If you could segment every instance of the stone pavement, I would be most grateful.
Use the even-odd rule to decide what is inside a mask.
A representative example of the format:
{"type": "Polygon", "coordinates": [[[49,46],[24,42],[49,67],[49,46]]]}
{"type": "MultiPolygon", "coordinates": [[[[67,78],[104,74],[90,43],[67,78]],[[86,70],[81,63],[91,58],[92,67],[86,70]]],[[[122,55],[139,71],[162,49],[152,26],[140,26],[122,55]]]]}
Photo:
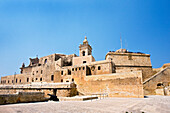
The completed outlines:
{"type": "Polygon", "coordinates": [[[170,96],[150,96],[147,98],[108,98],[100,100],[86,101],[72,101],[66,102],[68,101],[59,102],[55,102],[51,101],[47,102],[27,103],[14,104],[6,105],[1,105],[0,108],[0,113],[127,113],[125,112],[132,113],[143,113],[141,112],[148,113],[170,113],[170,96]]]}

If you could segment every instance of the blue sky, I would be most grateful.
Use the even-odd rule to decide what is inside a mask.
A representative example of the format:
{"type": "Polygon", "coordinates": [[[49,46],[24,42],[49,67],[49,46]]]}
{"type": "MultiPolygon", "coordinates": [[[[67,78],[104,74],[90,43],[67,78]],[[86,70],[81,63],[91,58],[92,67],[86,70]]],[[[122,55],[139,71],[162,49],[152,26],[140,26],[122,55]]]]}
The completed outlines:
{"type": "Polygon", "coordinates": [[[123,40],[123,48],[130,50],[128,51],[141,52],[151,54],[151,61],[154,68],[161,67],[165,63],[170,62],[170,1],[168,0],[0,0],[0,64],[0,76],[11,75],[15,72],[19,73],[19,68],[24,61],[27,66],[29,63],[29,59],[37,56],[41,57],[56,53],[72,54],[74,53],[78,55],[79,50],[78,46],[84,40],[84,36],[86,35],[90,44],[93,48],[93,55],[96,60],[103,60],[108,51],[116,50],[120,48],[120,32],[123,40]]]}

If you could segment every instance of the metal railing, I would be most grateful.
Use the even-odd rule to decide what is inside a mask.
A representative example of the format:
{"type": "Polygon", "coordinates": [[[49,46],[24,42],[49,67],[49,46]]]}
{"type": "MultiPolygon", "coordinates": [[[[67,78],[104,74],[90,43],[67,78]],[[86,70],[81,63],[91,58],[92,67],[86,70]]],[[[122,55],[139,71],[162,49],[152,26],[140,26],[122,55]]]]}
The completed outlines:
{"type": "MultiPolygon", "coordinates": [[[[102,100],[100,99],[104,99],[108,97],[108,93],[93,93],[95,94],[90,94],[91,96],[92,97],[93,95],[97,97],[99,97],[95,100],[99,99],[102,100]]],[[[91,98],[91,102],[93,99],[93,98],[91,98]]]]}

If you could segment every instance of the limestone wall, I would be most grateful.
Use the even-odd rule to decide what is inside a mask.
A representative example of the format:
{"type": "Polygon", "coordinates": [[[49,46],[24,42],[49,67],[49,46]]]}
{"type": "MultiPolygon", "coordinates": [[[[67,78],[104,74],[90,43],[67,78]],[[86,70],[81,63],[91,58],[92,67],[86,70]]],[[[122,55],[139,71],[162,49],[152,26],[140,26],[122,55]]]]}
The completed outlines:
{"type": "Polygon", "coordinates": [[[23,69],[22,70],[22,74],[31,74],[32,70],[32,67],[27,67],[23,69]]]}
{"type": "Polygon", "coordinates": [[[170,67],[168,67],[164,69],[154,75],[145,81],[144,80],[143,86],[144,84],[144,94],[147,95],[154,95],[156,94],[156,90],[158,86],[162,85],[162,87],[166,87],[169,86],[170,82],[170,67]]]}
{"type": "Polygon", "coordinates": [[[55,60],[54,62],[55,55],[49,55],[51,56],[44,57],[40,59],[40,62],[43,62],[45,58],[46,59],[47,59],[46,63],[43,63],[43,64],[32,67],[27,67],[23,69],[23,74],[19,74],[7,76],[1,78],[1,81],[5,80],[6,81],[2,83],[5,84],[27,84],[33,82],[54,82],[54,78],[52,81],[51,78],[52,74],[54,76],[56,70],[55,67],[55,60]],[[32,69],[28,71],[32,71],[30,72],[26,72],[29,70],[26,69],[30,68],[32,69]]]}
{"type": "Polygon", "coordinates": [[[142,75],[143,81],[144,81],[152,76],[154,73],[151,67],[123,67],[119,66],[121,67],[117,66],[115,67],[116,73],[129,72],[141,70],[142,71],[142,75]]]}
{"type": "Polygon", "coordinates": [[[31,80],[30,74],[15,74],[17,75],[12,75],[1,77],[1,83],[4,84],[12,84],[10,85],[15,84],[20,84],[31,83],[29,82],[31,81],[27,82],[27,78],[30,78],[31,80]],[[3,82],[4,81],[6,82],[3,82]]]}
{"type": "Polygon", "coordinates": [[[88,56],[77,57],[73,57],[73,66],[79,66],[83,64],[83,63],[86,64],[84,63],[89,63],[95,61],[95,60],[92,55],[88,55],[88,56]]]}
{"type": "Polygon", "coordinates": [[[143,81],[144,81],[152,76],[154,73],[152,69],[151,60],[150,61],[150,56],[149,54],[133,53],[123,53],[109,52],[106,56],[106,60],[111,60],[113,64],[113,68],[114,66],[115,68],[116,73],[124,72],[128,72],[142,70],[143,81]]]}
{"type": "Polygon", "coordinates": [[[9,104],[16,103],[25,102],[29,102],[44,101],[48,99],[44,97],[44,93],[40,92],[21,92],[17,94],[4,94],[2,95],[1,93],[0,98],[0,104],[9,104]]]}
{"type": "Polygon", "coordinates": [[[85,95],[91,94],[95,94],[106,93],[110,96],[108,97],[132,97],[143,98],[143,93],[142,76],[142,72],[140,71],[135,71],[137,72],[119,73],[115,74],[97,75],[87,76],[83,79],[79,79],[77,78],[76,77],[75,82],[77,85],[78,92],[85,95]]]}
{"type": "Polygon", "coordinates": [[[133,66],[152,66],[151,63],[150,56],[149,54],[145,54],[129,53],[114,53],[111,52],[106,55],[106,60],[111,59],[114,63],[116,65],[133,66]]]}

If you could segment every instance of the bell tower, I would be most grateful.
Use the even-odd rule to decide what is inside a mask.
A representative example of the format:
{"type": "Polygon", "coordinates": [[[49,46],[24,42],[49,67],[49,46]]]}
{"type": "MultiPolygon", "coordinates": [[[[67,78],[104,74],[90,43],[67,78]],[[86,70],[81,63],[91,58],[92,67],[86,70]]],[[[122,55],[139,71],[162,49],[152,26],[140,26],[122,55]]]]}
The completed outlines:
{"type": "Polygon", "coordinates": [[[85,56],[92,55],[92,48],[88,43],[86,35],[85,38],[83,42],[83,44],[80,44],[79,49],[79,56],[82,57],[80,56],[85,56]]]}

